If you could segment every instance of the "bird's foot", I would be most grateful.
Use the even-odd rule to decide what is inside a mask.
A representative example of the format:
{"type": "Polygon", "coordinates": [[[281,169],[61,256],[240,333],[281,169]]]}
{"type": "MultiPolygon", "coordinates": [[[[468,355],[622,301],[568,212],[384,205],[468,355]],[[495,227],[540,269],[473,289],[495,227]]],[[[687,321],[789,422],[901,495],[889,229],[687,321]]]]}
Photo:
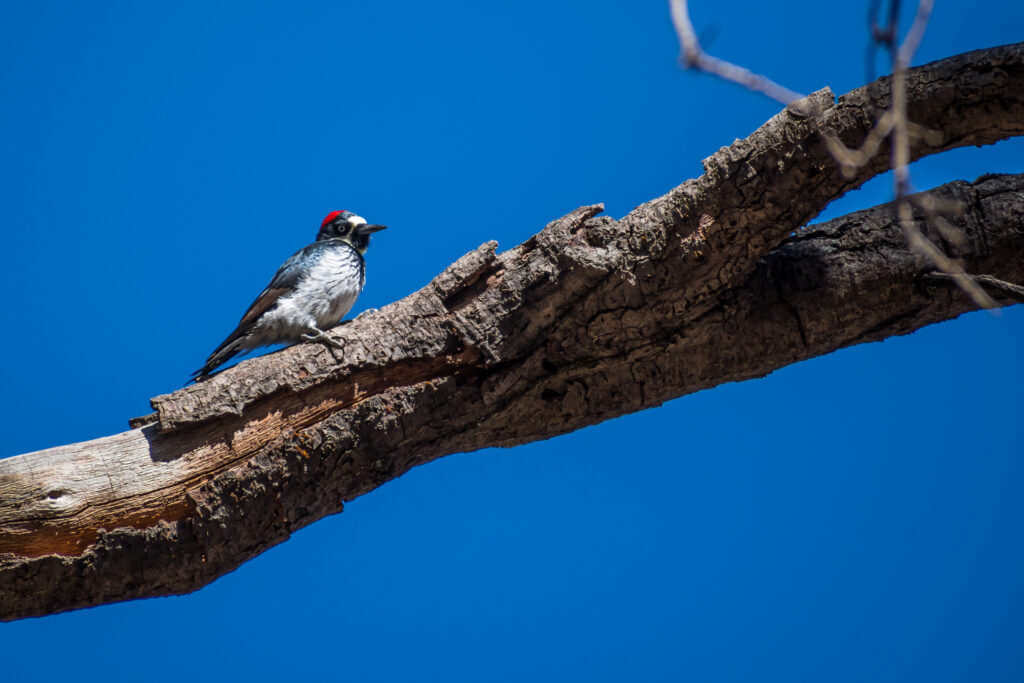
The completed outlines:
{"type": "Polygon", "coordinates": [[[376,308],[370,308],[363,311],[354,318],[354,320],[358,320],[363,318],[363,317],[371,315],[378,312],[380,310],[376,308]]]}
{"type": "Polygon", "coordinates": [[[324,331],[314,327],[307,333],[302,335],[302,339],[308,341],[318,341],[332,347],[339,349],[343,349],[344,345],[337,340],[331,337],[326,333],[324,331]]]}

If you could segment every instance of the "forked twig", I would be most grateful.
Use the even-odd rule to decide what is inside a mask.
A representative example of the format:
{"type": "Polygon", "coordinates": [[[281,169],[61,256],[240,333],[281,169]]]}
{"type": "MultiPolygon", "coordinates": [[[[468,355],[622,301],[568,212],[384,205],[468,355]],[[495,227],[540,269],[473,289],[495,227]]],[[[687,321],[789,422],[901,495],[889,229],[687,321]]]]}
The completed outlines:
{"type": "MultiPolygon", "coordinates": [[[[872,0],[869,15],[873,45],[883,44],[889,52],[892,66],[890,107],[881,115],[858,148],[850,149],[830,129],[820,132],[825,144],[846,178],[851,178],[875,156],[886,139],[891,139],[891,166],[894,176],[894,194],[899,202],[898,213],[905,239],[910,249],[924,256],[937,268],[948,275],[981,308],[997,308],[998,304],[959,265],[923,234],[914,219],[911,204],[912,185],[909,171],[911,138],[923,139],[930,144],[941,143],[941,133],[929,130],[910,121],[907,115],[906,71],[923,38],[935,0],[919,0],[914,20],[902,43],[897,43],[900,0],[890,0],[888,23],[884,28],[877,22],[882,0],[872,0]]],[[[671,16],[681,46],[679,60],[684,68],[707,72],[790,106],[804,96],[747,69],[709,55],[701,48],[689,14],[687,0],[669,0],[671,16]]],[[[949,243],[958,244],[963,240],[958,229],[937,214],[936,206],[918,202],[918,206],[926,215],[926,220],[934,226],[949,243]]]]}

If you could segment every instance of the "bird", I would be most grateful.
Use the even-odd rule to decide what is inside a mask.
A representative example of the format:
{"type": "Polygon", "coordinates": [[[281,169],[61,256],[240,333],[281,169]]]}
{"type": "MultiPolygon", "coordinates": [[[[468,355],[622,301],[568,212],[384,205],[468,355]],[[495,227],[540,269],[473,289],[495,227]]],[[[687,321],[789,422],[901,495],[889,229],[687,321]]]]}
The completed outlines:
{"type": "Polygon", "coordinates": [[[342,344],[326,334],[325,330],[337,325],[354,304],[365,284],[365,254],[368,248],[371,234],[386,229],[384,225],[368,224],[366,220],[350,211],[331,211],[323,220],[315,241],[289,257],[280,267],[268,285],[249,307],[236,328],[210,355],[202,367],[192,373],[190,381],[204,381],[220,366],[239,353],[272,344],[316,341],[340,348],[342,344]]]}

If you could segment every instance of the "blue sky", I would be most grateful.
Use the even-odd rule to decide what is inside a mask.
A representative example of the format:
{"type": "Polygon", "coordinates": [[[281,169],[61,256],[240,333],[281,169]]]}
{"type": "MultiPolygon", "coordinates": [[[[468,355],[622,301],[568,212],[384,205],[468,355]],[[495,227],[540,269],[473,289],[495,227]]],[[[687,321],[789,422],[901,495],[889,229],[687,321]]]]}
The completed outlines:
{"type": "MultiPolygon", "coordinates": [[[[390,483],[193,595],[127,603],[0,626],[0,669],[10,680],[73,669],[80,680],[326,677],[357,681],[864,681],[1018,681],[1024,678],[1024,550],[1020,402],[1024,309],[977,315],[779,370],[765,379],[716,388],[544,443],[447,457],[390,483]]],[[[342,207],[392,227],[370,247],[367,289],[355,310],[383,305],[416,290],[455,258],[491,238],[507,249],[579,205],[600,202],[616,217],[700,172],[700,160],[759,126],[778,106],[711,78],[680,72],[666,2],[511,2],[7,3],[0,8],[0,121],[8,274],[1,457],[122,431],[128,418],[148,412],[148,397],[178,388],[231,328],[283,259],[313,239],[323,214],[342,207]]],[[[759,69],[794,89],[846,91],[863,83],[866,2],[825,3],[800,0],[769,7],[757,2],[693,3],[694,23],[714,54],[759,69]]],[[[917,62],[1021,39],[1024,7],[1009,1],[939,2],[917,62]]],[[[1022,172],[1020,140],[924,159],[913,171],[921,189],[987,172],[1022,172]]],[[[828,217],[887,200],[890,182],[883,177],[831,205],[828,217]]]]}

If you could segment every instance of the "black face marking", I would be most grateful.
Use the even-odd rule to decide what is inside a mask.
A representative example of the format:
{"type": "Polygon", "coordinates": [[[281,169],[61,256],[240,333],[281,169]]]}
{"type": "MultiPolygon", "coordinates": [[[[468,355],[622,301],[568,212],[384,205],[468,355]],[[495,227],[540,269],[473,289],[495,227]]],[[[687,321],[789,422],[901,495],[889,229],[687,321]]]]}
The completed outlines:
{"type": "Polygon", "coordinates": [[[352,245],[361,252],[365,252],[368,247],[370,235],[356,234],[351,241],[352,245]]]}
{"type": "Polygon", "coordinates": [[[369,232],[361,229],[367,224],[364,219],[351,212],[343,212],[337,216],[329,223],[322,226],[317,236],[317,241],[330,240],[341,240],[352,247],[362,255],[367,250],[370,239],[370,234],[384,228],[384,226],[370,226],[369,232]]]}

